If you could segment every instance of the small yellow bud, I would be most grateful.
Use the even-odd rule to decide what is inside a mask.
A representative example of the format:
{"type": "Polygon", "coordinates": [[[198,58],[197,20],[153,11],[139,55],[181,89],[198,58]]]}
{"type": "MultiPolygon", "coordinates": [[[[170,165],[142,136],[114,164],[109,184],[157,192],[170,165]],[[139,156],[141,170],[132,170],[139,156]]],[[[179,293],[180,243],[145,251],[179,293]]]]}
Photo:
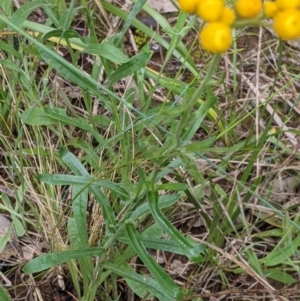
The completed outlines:
{"type": "Polygon", "coordinates": [[[296,39],[300,37],[300,11],[296,9],[285,9],[287,10],[279,11],[275,16],[273,25],[274,29],[279,37],[286,40],[291,40],[296,39]]]}
{"type": "Polygon", "coordinates": [[[205,21],[209,22],[213,22],[219,20],[222,14],[225,5],[224,0],[202,0],[198,1],[197,13],[199,16],[201,18],[205,21]]]}
{"type": "Polygon", "coordinates": [[[252,18],[257,16],[260,12],[262,8],[262,0],[237,0],[235,3],[235,8],[238,15],[243,18],[252,18]]]}
{"type": "Polygon", "coordinates": [[[193,14],[197,12],[197,8],[199,1],[195,0],[178,0],[178,3],[181,10],[186,12],[189,13],[193,13],[193,14]]]}
{"type": "Polygon", "coordinates": [[[206,50],[213,53],[222,53],[229,49],[232,43],[232,35],[230,26],[221,22],[215,22],[213,23],[208,23],[202,30],[199,35],[200,40],[201,44],[205,50],[206,50]]]}
{"type": "Polygon", "coordinates": [[[234,10],[229,7],[224,7],[224,9],[223,10],[220,18],[219,21],[226,24],[231,25],[233,24],[236,18],[234,10]]]}
{"type": "Polygon", "coordinates": [[[275,2],[278,7],[280,10],[291,9],[295,9],[300,7],[300,0],[276,0],[275,2]]]}
{"type": "Polygon", "coordinates": [[[273,18],[279,10],[279,8],[277,4],[275,3],[277,2],[270,1],[266,1],[264,4],[264,12],[267,17],[273,18]]]}

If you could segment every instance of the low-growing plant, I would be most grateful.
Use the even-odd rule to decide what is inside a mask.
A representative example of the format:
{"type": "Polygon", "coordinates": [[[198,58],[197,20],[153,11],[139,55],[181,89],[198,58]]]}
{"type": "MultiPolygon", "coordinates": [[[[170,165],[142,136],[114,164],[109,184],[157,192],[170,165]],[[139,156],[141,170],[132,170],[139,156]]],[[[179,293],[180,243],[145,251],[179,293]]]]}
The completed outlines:
{"type": "MultiPolygon", "coordinates": [[[[300,243],[298,201],[284,207],[282,197],[274,201],[275,195],[284,190],[290,194],[297,189],[298,171],[290,162],[298,158],[296,137],[299,132],[293,122],[298,112],[298,98],[291,102],[287,115],[269,105],[285,88],[291,87],[299,77],[294,69],[286,70],[283,77],[283,41],[279,40],[279,48],[271,48],[279,54],[279,63],[267,94],[260,91],[259,73],[261,49],[255,49],[256,60],[255,83],[238,70],[242,63],[238,42],[246,27],[253,26],[259,30],[260,44],[263,26],[271,26],[280,39],[288,40],[300,37],[299,2],[237,0],[231,5],[222,0],[178,1],[178,13],[174,24],[148,5],[146,0],[132,0],[132,7],[127,11],[116,4],[105,1],[88,2],[39,0],[14,6],[11,1],[5,0],[0,12],[0,31],[5,38],[1,42],[0,76],[3,84],[0,88],[1,134],[0,138],[3,185],[0,211],[11,216],[12,224],[24,246],[20,253],[29,253],[29,259],[21,256],[13,266],[21,266],[21,273],[32,277],[24,285],[20,280],[5,289],[0,287],[0,300],[18,300],[18,286],[24,287],[35,281],[39,293],[47,278],[63,274],[73,289],[68,291],[60,282],[60,293],[67,291],[76,300],[123,300],[133,292],[138,299],[177,300],[203,300],[209,296],[223,297],[227,294],[247,294],[235,287],[244,274],[251,278],[247,293],[252,301],[263,294],[274,300],[283,300],[284,292],[275,288],[280,285],[289,293],[299,280],[298,248],[300,243]],[[147,39],[156,41],[164,50],[164,58],[157,71],[151,68],[152,54],[147,39]],[[144,37],[136,52],[131,52],[125,47],[133,28],[144,37]],[[156,30],[143,24],[137,16],[143,11],[159,23],[156,30]],[[73,22],[82,18],[90,34],[84,37],[76,31],[73,22]],[[167,66],[174,57],[181,64],[174,77],[166,74],[167,66]],[[43,25],[29,19],[41,8],[43,25]],[[33,237],[43,242],[44,248],[33,248],[33,237]],[[181,263],[181,272],[175,272],[174,262],[181,263]],[[115,26],[113,19],[122,21],[120,27],[115,26]],[[285,75],[288,80],[278,88],[285,75]]],[[[3,274],[11,279],[12,271],[8,267],[3,274]]],[[[140,40],[133,37],[131,44],[140,40]]]]}

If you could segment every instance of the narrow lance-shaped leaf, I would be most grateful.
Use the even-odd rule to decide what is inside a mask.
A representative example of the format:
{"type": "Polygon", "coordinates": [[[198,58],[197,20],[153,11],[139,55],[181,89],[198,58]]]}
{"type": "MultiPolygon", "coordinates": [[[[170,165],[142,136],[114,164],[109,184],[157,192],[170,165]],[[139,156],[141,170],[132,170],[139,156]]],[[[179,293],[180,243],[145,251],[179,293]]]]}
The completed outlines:
{"type": "Polygon", "coordinates": [[[269,270],[264,270],[264,275],[267,277],[275,280],[285,284],[293,284],[297,282],[297,280],[292,276],[286,272],[280,270],[280,266],[278,269],[272,269],[274,270],[268,269],[269,270]]]}
{"type": "MultiPolygon", "coordinates": [[[[87,121],[82,118],[74,118],[67,116],[65,109],[56,107],[46,107],[41,108],[37,107],[33,107],[28,109],[21,114],[21,118],[24,123],[31,125],[49,125],[61,123],[75,126],[87,132],[92,134],[97,141],[104,147],[106,141],[103,136],[100,135],[87,121]]],[[[111,153],[111,150],[106,143],[107,148],[111,153]]]]}
{"type": "Polygon", "coordinates": [[[57,37],[55,38],[66,39],[76,38],[78,39],[83,38],[75,30],[71,29],[69,29],[65,31],[60,30],[56,29],[51,31],[42,36],[43,41],[50,40],[50,38],[57,37]]]}
{"type": "Polygon", "coordinates": [[[267,255],[265,258],[261,259],[261,263],[262,262],[267,266],[275,266],[280,264],[284,262],[288,262],[288,258],[294,254],[299,247],[300,243],[300,232],[296,237],[292,242],[292,243],[285,247],[281,249],[282,248],[277,248],[267,255]]]}
{"type": "Polygon", "coordinates": [[[0,300],[3,301],[11,301],[11,300],[8,296],[5,290],[0,285],[0,300]]]}
{"type": "Polygon", "coordinates": [[[129,62],[125,63],[119,67],[116,71],[114,71],[110,78],[110,84],[112,84],[116,82],[121,79],[126,77],[145,67],[147,62],[150,60],[152,53],[151,51],[146,51],[138,54],[133,57],[129,62]]]}
{"type": "Polygon", "coordinates": [[[208,138],[201,141],[190,143],[192,144],[188,144],[182,148],[182,151],[185,152],[203,152],[207,151],[207,149],[211,147],[215,141],[216,140],[215,136],[211,136],[213,137],[208,137],[208,138]]]}
{"type": "Polygon", "coordinates": [[[22,26],[23,22],[25,21],[32,11],[33,11],[44,6],[47,6],[47,4],[45,4],[45,1],[39,0],[37,1],[30,2],[28,3],[22,4],[22,6],[14,12],[10,19],[13,24],[15,25],[22,26]]]}
{"type": "MultiPolygon", "coordinates": [[[[162,239],[158,239],[142,238],[142,242],[145,247],[151,249],[156,250],[160,250],[169,252],[181,255],[185,255],[177,245],[173,242],[168,240],[162,239]]],[[[130,244],[128,238],[122,237],[118,239],[118,240],[127,244],[130,244]]]]}
{"type": "Polygon", "coordinates": [[[167,295],[161,290],[161,286],[153,279],[144,275],[141,275],[135,272],[130,270],[108,262],[104,262],[103,267],[108,270],[124,278],[124,279],[128,279],[134,281],[139,284],[160,300],[165,301],[175,301],[175,298],[173,298],[167,295]]]}
{"type": "MultiPolygon", "coordinates": [[[[159,197],[159,206],[160,208],[164,208],[169,207],[176,203],[180,197],[180,195],[178,194],[173,194],[171,195],[164,195],[159,197]]],[[[144,203],[134,210],[134,212],[130,215],[130,219],[133,220],[135,220],[141,218],[145,215],[149,214],[150,212],[149,206],[147,202],[145,203],[144,203]]]]}
{"type": "MultiPolygon", "coordinates": [[[[104,194],[103,194],[99,188],[94,185],[90,185],[88,189],[93,193],[96,199],[101,205],[102,208],[105,221],[108,225],[115,225],[116,223],[115,216],[113,210],[104,194]]],[[[77,175],[89,176],[89,174],[80,161],[71,153],[62,147],[60,150],[60,155],[64,163],[77,175]]]]}
{"type": "MultiPolygon", "coordinates": [[[[88,193],[87,189],[82,185],[74,185],[72,191],[72,208],[74,216],[75,224],[75,225],[77,229],[78,239],[80,242],[81,247],[88,247],[87,221],[86,213],[87,209],[88,193]]],[[[79,248],[79,245],[75,247],[79,248]]]]}
{"type": "MultiPolygon", "coordinates": [[[[199,252],[200,248],[196,243],[194,245],[181,235],[180,233],[170,222],[163,214],[160,210],[158,204],[158,197],[157,193],[153,191],[149,191],[147,195],[148,202],[151,213],[156,221],[156,222],[160,224],[162,228],[169,236],[173,241],[191,261],[196,262],[200,262],[203,258],[199,252]]],[[[201,247],[202,251],[204,249],[201,247]]]]}
{"type": "Polygon", "coordinates": [[[66,31],[70,27],[75,15],[77,9],[74,9],[76,2],[76,0],[71,0],[69,4],[69,8],[63,13],[59,21],[58,27],[64,31],[66,31]]]}
{"type": "Polygon", "coordinates": [[[175,283],[172,279],[164,270],[151,256],[147,251],[142,242],[139,235],[134,226],[131,222],[128,222],[125,227],[126,227],[126,231],[131,244],[135,251],[143,262],[150,272],[160,285],[162,290],[168,295],[174,298],[179,299],[183,299],[184,296],[179,287],[175,283]]]}
{"type": "Polygon", "coordinates": [[[95,43],[91,43],[82,51],[85,53],[94,54],[107,59],[110,61],[121,64],[129,62],[130,60],[120,49],[111,44],[107,43],[100,43],[102,44],[95,43]]]}
{"type": "Polygon", "coordinates": [[[103,248],[95,247],[91,248],[76,250],[59,252],[47,254],[44,254],[38,257],[33,259],[29,262],[22,268],[23,272],[28,274],[32,273],[36,273],[47,269],[63,263],[67,261],[72,259],[81,258],[87,256],[97,256],[101,253],[106,252],[103,248]]]}
{"type": "Polygon", "coordinates": [[[22,58],[22,54],[16,50],[10,45],[6,43],[5,42],[0,40],[0,49],[5,51],[7,52],[11,55],[12,55],[21,60],[22,58]]]}
{"type": "Polygon", "coordinates": [[[116,183],[114,183],[108,180],[98,180],[91,176],[64,175],[58,174],[41,174],[37,176],[39,180],[45,183],[47,183],[57,185],[77,185],[79,184],[88,187],[92,185],[97,187],[98,186],[109,189],[110,190],[117,196],[121,198],[125,199],[129,198],[129,195],[123,187],[116,183]]]}

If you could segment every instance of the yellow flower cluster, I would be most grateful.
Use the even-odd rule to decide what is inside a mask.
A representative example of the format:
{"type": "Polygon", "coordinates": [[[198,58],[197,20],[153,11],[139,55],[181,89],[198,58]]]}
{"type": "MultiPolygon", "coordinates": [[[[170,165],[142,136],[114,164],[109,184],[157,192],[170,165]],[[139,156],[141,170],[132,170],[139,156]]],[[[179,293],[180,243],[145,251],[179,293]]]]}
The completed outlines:
{"type": "Polygon", "coordinates": [[[258,16],[263,16],[261,13],[263,7],[265,17],[273,18],[273,27],[279,37],[283,39],[290,40],[300,38],[300,0],[283,0],[265,1],[263,5],[263,0],[236,0],[233,9],[225,5],[225,0],[178,0],[179,5],[182,10],[188,13],[196,14],[206,22],[205,26],[199,34],[199,37],[202,47],[208,51],[214,53],[223,53],[232,45],[232,36],[231,27],[235,21],[236,17],[244,19],[256,18],[258,16]]]}
{"type": "Polygon", "coordinates": [[[178,0],[180,8],[184,11],[190,13],[196,14],[206,22],[207,22],[202,31],[200,32],[199,37],[203,48],[210,52],[219,53],[223,53],[231,46],[232,42],[231,24],[235,21],[235,11],[225,5],[225,0],[178,0]]]}
{"type": "Polygon", "coordinates": [[[188,13],[196,14],[207,23],[199,35],[200,41],[203,48],[210,52],[217,53],[223,53],[232,45],[232,35],[231,26],[234,22],[236,18],[236,15],[241,18],[251,18],[257,16],[260,12],[262,8],[262,0],[237,0],[233,9],[225,5],[225,0],[178,0],[179,5],[182,10],[188,13]]]}
{"type": "Polygon", "coordinates": [[[273,27],[279,37],[286,40],[291,40],[296,39],[300,37],[300,0],[277,0],[275,1],[266,1],[264,4],[264,12],[267,17],[273,18],[273,27]]]}

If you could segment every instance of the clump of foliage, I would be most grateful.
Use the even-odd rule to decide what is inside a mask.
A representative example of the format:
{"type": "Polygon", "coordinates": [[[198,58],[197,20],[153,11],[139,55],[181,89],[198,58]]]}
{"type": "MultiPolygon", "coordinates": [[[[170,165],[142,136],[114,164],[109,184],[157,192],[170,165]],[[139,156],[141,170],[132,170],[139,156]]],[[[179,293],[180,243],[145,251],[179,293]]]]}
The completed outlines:
{"type": "MultiPolygon", "coordinates": [[[[45,282],[63,275],[71,283],[74,300],[88,301],[129,299],[129,292],[143,300],[202,300],[210,296],[221,297],[229,292],[238,299],[244,292],[235,286],[246,274],[252,301],[264,294],[268,298],[279,299],[289,293],[298,295],[296,284],[299,280],[298,247],[300,242],[298,201],[290,202],[299,182],[299,171],[290,162],[298,159],[298,145],[294,135],[298,135],[298,98],[288,102],[288,110],[284,112],[277,100],[286,87],[298,92],[294,83],[299,77],[297,69],[282,67],[284,42],[267,36],[280,46],[262,48],[262,26],[268,25],[265,18],[271,18],[273,28],[280,39],[288,40],[300,37],[299,2],[237,0],[231,5],[222,0],[179,1],[178,17],[172,26],[164,16],[148,6],[146,0],[133,1],[129,11],[122,10],[117,4],[104,1],[87,2],[38,0],[14,7],[11,1],[6,0],[0,10],[0,34],[6,38],[0,41],[0,77],[3,84],[0,88],[1,134],[0,138],[2,175],[0,212],[10,216],[12,225],[29,255],[20,257],[2,273],[5,277],[19,279],[14,286],[0,287],[0,300],[17,299],[16,287],[24,285],[41,289],[45,282]],[[251,25],[259,29],[251,35],[258,37],[254,78],[245,76],[238,39],[247,35],[246,28],[251,25]],[[268,62],[275,52],[279,55],[273,78],[264,75],[269,81],[268,92],[260,91],[260,55],[271,49],[272,55],[264,57],[268,62]],[[149,36],[165,50],[158,71],[151,68],[152,52],[147,43],[149,36]],[[134,27],[139,35],[134,40],[141,50],[133,55],[127,53],[123,43],[128,30],[134,27]],[[137,16],[143,10],[160,24],[155,31],[138,20],[137,16]],[[84,19],[89,35],[80,35],[73,22],[84,19]],[[168,76],[166,70],[173,58],[180,63],[175,76],[168,76]],[[31,19],[38,9],[42,10],[41,24],[31,19]],[[113,27],[115,18],[122,21],[120,27],[113,27]],[[34,247],[41,241],[44,248],[34,247]],[[285,288],[276,291],[276,285],[285,288]]],[[[10,240],[8,236],[1,238],[0,249],[10,240]]]]}

